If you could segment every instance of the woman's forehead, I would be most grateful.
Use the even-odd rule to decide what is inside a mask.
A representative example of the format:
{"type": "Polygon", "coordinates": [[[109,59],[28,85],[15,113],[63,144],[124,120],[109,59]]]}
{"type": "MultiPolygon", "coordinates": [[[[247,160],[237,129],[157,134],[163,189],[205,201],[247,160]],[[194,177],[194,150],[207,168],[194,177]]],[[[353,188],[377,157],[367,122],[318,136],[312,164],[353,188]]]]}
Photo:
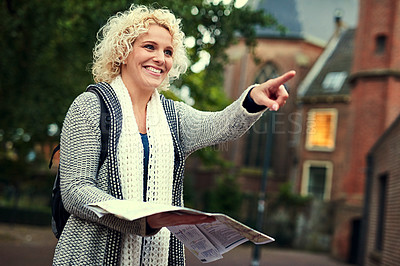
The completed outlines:
{"type": "Polygon", "coordinates": [[[149,27],[148,31],[138,36],[137,41],[141,42],[144,41],[153,41],[158,43],[162,43],[166,45],[168,45],[172,47],[172,36],[168,30],[164,27],[157,24],[151,24],[149,27]]]}

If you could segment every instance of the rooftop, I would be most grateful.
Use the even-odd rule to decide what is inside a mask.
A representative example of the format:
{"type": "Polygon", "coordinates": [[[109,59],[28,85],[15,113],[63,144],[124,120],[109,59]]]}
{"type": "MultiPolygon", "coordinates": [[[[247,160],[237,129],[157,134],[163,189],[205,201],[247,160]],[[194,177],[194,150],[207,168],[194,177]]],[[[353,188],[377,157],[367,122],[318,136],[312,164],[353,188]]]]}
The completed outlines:
{"type": "Polygon", "coordinates": [[[299,87],[298,94],[304,101],[313,98],[314,100],[320,97],[326,98],[327,97],[340,97],[347,99],[350,93],[350,86],[348,80],[351,70],[353,57],[355,29],[348,29],[343,31],[340,35],[330,40],[324,52],[316,62],[299,87]]]}

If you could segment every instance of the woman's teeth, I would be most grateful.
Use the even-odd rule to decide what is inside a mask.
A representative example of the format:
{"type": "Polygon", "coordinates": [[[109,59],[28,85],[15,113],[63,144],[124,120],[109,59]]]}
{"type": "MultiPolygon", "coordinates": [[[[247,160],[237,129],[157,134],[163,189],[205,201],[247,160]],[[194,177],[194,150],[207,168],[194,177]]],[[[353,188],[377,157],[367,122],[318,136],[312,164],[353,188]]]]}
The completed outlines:
{"type": "Polygon", "coordinates": [[[146,67],[146,69],[155,73],[161,73],[161,71],[162,70],[158,69],[151,67],[146,67]]]}

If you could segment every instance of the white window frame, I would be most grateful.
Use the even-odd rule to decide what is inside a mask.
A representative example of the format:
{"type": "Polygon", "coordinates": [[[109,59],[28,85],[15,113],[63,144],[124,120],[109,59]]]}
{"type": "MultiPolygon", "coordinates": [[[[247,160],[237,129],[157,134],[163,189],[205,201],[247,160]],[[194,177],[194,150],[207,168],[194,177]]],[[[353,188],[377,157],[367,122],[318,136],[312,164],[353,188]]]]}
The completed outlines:
{"type": "Polygon", "coordinates": [[[341,72],[330,72],[327,74],[326,75],[322,83],[322,87],[325,91],[332,92],[338,92],[342,88],[345,81],[348,75],[347,72],[343,71],[341,72]]]}
{"type": "Polygon", "coordinates": [[[303,169],[301,187],[301,195],[306,196],[311,195],[308,193],[308,189],[310,174],[310,168],[313,167],[325,167],[326,169],[326,175],[324,193],[323,200],[326,201],[330,200],[331,196],[332,185],[333,167],[333,163],[330,161],[307,160],[306,160],[303,164],[303,169]]]}

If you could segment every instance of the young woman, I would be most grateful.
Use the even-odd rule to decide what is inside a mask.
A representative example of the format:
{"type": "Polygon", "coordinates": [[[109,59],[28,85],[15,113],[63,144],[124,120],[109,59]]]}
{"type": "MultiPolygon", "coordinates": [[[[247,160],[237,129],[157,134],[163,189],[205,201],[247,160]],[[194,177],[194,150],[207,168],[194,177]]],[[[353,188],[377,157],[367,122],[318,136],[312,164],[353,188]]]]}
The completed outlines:
{"type": "Polygon", "coordinates": [[[86,92],[77,97],[67,113],[62,130],[60,167],[62,196],[65,207],[71,214],[57,245],[54,256],[53,265],[184,265],[183,245],[164,227],[172,225],[211,222],[213,218],[202,216],[167,214],[158,214],[133,221],[126,221],[110,215],[99,218],[85,206],[90,203],[116,199],[131,200],[132,204],[145,201],[182,206],[184,161],[189,154],[203,147],[234,139],[244,134],[266,109],[278,110],[285,102],[288,96],[283,84],[295,75],[294,70],[257,86],[252,86],[243,92],[239,99],[220,112],[204,112],[196,110],[181,102],[173,102],[161,96],[157,91],[168,89],[170,82],[186,71],[187,59],[183,43],[184,35],[180,27],[180,21],[168,10],[132,5],[127,11],[111,17],[99,33],[99,39],[94,50],[93,76],[96,82],[102,82],[102,95],[110,112],[111,122],[109,147],[106,160],[98,170],[101,141],[100,120],[100,101],[94,93],[86,92]]]}

